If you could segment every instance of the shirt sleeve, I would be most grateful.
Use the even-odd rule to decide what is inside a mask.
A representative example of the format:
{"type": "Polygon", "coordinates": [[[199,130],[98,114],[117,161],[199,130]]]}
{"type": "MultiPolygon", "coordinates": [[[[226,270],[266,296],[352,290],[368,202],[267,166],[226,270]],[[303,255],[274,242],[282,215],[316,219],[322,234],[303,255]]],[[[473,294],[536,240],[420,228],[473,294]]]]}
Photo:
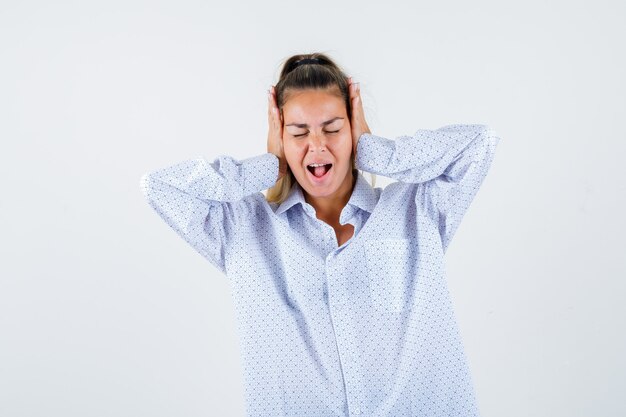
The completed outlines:
{"type": "Polygon", "coordinates": [[[225,255],[233,239],[235,223],[242,217],[237,202],[250,195],[273,186],[276,182],[279,172],[279,162],[277,157],[270,152],[239,161],[227,155],[220,155],[211,162],[201,157],[185,161],[144,174],[140,180],[141,189],[149,204],[164,221],[182,238],[221,272],[226,274],[225,255]]]}
{"type": "Polygon", "coordinates": [[[402,182],[421,184],[416,193],[416,205],[425,209],[438,225],[444,252],[445,252],[465,213],[469,207],[486,175],[494,157],[496,147],[500,139],[499,135],[487,125],[473,124],[452,124],[433,130],[420,129],[412,136],[399,136],[396,141],[369,134],[362,134],[357,145],[356,160],[357,168],[392,178],[402,182]]]}

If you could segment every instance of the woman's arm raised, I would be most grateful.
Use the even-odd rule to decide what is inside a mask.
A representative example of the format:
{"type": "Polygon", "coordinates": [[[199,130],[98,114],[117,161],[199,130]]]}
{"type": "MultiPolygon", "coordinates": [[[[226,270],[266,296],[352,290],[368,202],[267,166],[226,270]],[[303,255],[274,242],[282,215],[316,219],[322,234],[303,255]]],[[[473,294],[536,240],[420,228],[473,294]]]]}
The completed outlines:
{"type": "Polygon", "coordinates": [[[498,134],[487,125],[473,124],[452,124],[433,130],[420,129],[412,136],[401,136],[394,140],[388,139],[365,133],[359,138],[356,156],[357,168],[392,178],[405,183],[423,183],[416,195],[416,205],[425,207],[438,224],[444,252],[447,248],[465,213],[469,207],[485,177],[493,160],[496,148],[500,140],[498,134]]]}
{"type": "Polygon", "coordinates": [[[203,256],[224,273],[226,272],[225,257],[235,231],[235,222],[240,220],[237,202],[250,195],[273,186],[286,172],[287,166],[282,149],[282,125],[271,89],[268,93],[268,152],[240,161],[226,155],[221,155],[211,162],[201,157],[181,162],[165,168],[144,174],[139,182],[146,198],[155,211],[187,242],[203,256]]]}
{"type": "Polygon", "coordinates": [[[452,124],[433,130],[421,129],[411,136],[400,136],[393,140],[367,133],[362,134],[357,144],[356,160],[359,169],[385,176],[407,183],[422,183],[446,175],[440,179],[448,181],[462,180],[461,175],[470,165],[485,168],[489,166],[497,144],[500,138],[489,126],[477,124],[452,124]]]}
{"type": "Polygon", "coordinates": [[[365,120],[358,83],[354,83],[350,76],[349,83],[350,99],[352,112],[352,134],[356,165],[358,169],[392,178],[402,182],[420,184],[416,192],[415,203],[418,207],[424,207],[438,225],[444,253],[447,248],[463,216],[469,207],[486,175],[493,160],[496,148],[500,140],[499,135],[487,125],[475,124],[455,124],[447,125],[435,130],[420,129],[412,136],[401,136],[394,140],[372,135],[365,120]]]}
{"type": "Polygon", "coordinates": [[[146,199],[159,216],[189,244],[212,264],[225,273],[225,253],[230,243],[234,233],[235,222],[239,220],[236,203],[245,197],[275,185],[279,170],[279,162],[277,157],[270,153],[266,153],[239,161],[229,156],[221,155],[211,162],[201,157],[181,162],[143,175],[140,181],[141,188],[146,199]]]}

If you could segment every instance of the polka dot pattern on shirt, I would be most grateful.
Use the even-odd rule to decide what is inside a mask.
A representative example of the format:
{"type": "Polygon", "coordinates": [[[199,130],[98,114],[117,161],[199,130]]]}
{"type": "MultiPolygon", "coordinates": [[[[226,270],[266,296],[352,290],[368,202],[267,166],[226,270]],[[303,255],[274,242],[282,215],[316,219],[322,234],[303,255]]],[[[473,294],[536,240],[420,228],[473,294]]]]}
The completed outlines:
{"type": "Polygon", "coordinates": [[[455,124],[432,130],[423,129],[410,136],[401,136],[393,140],[363,133],[357,145],[356,168],[397,180],[384,188],[373,188],[357,169],[354,190],[338,221],[354,226],[354,236],[339,247],[333,227],[316,218],[315,208],[305,201],[302,187],[296,182],[283,203],[268,203],[261,191],[273,186],[278,175],[278,158],[269,152],[239,161],[223,154],[210,161],[202,157],[185,161],[142,175],[140,185],[149,204],[172,229],[230,281],[235,308],[244,372],[246,410],[247,416],[479,416],[479,410],[445,278],[444,254],[490,167],[499,138],[489,126],[455,124]]]}

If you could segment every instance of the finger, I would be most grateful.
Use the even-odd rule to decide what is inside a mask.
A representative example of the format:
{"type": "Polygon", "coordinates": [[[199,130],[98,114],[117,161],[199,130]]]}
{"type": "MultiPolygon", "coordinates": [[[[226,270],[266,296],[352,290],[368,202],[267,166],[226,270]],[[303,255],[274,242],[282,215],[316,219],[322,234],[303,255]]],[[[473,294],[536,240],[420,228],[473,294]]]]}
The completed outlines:
{"type": "Polygon", "coordinates": [[[272,100],[270,100],[270,110],[273,117],[277,116],[276,115],[276,109],[274,104],[272,100]]]}
{"type": "Polygon", "coordinates": [[[353,106],[354,105],[358,104],[358,102],[360,98],[360,96],[356,90],[354,90],[351,95],[351,101],[353,102],[353,106]]]}
{"type": "Polygon", "coordinates": [[[272,87],[272,91],[271,98],[272,106],[277,118],[281,119],[280,118],[280,112],[277,104],[276,95],[274,87],[272,87]]]}
{"type": "Polygon", "coordinates": [[[351,97],[354,97],[358,95],[359,93],[359,83],[357,82],[355,82],[350,85],[350,93],[351,97]]]}
{"type": "Polygon", "coordinates": [[[271,103],[272,101],[272,104],[274,100],[274,96],[273,87],[270,87],[270,89],[268,89],[268,97],[271,103]]]}

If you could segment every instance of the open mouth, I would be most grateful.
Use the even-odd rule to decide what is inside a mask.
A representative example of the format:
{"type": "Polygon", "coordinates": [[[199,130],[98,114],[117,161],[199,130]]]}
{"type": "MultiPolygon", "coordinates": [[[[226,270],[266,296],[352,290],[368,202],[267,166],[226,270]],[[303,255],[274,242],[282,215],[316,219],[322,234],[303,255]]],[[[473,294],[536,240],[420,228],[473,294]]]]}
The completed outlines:
{"type": "Polygon", "coordinates": [[[312,175],[317,178],[322,178],[329,172],[332,167],[332,164],[324,164],[326,165],[318,166],[307,166],[308,171],[311,172],[312,175]]]}

